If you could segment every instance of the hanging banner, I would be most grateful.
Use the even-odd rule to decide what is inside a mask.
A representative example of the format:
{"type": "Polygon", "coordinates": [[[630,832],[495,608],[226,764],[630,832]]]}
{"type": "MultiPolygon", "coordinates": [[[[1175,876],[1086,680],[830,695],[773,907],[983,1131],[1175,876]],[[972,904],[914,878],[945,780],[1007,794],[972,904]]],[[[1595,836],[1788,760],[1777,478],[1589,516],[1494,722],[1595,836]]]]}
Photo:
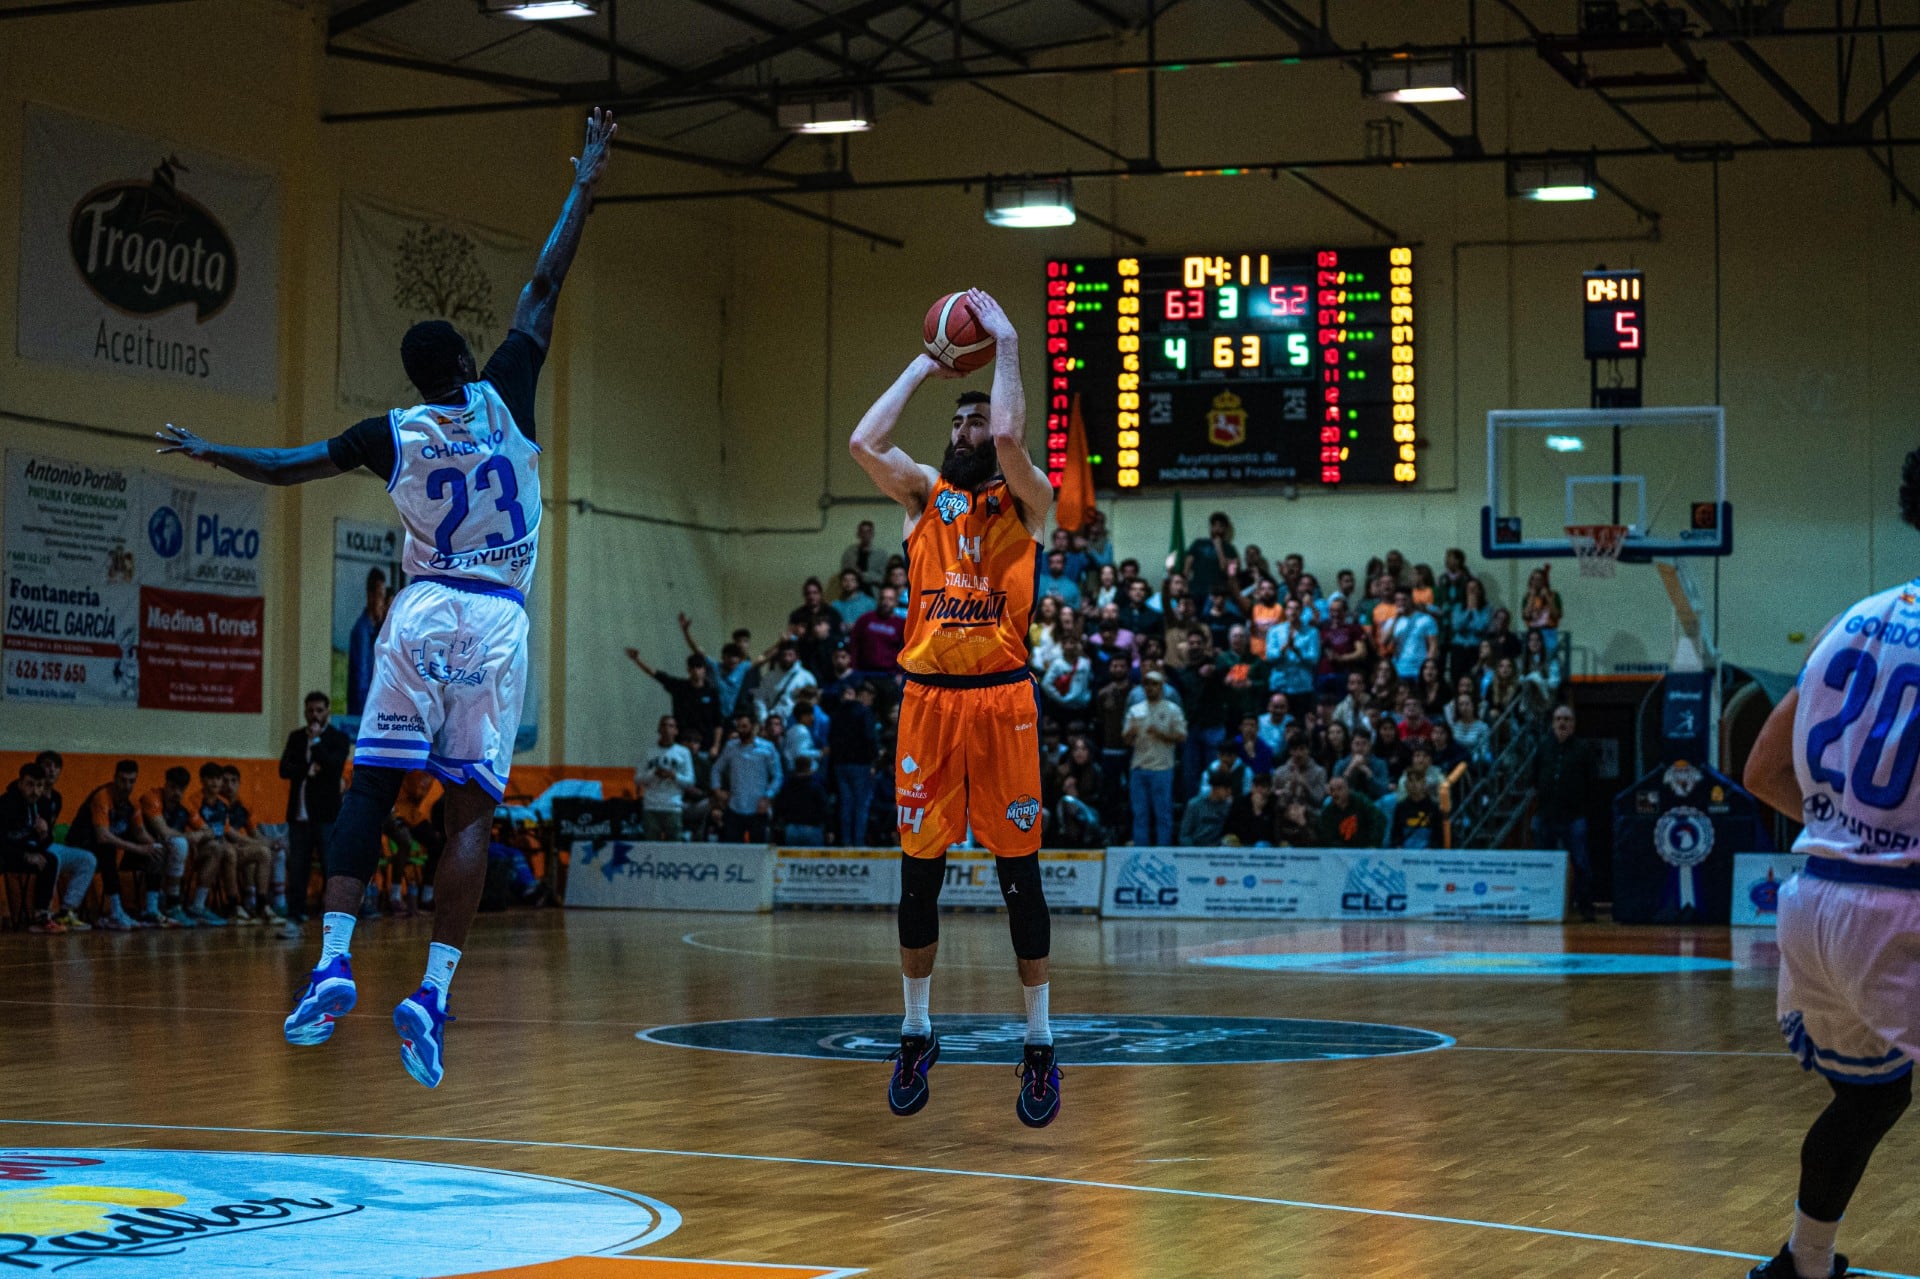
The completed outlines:
{"type": "Polygon", "coordinates": [[[30,103],[25,109],[16,345],[21,356],[96,371],[199,386],[219,392],[271,400],[277,393],[278,193],[272,173],[203,151],[30,103]]]}
{"type": "Polygon", "coordinates": [[[10,450],[5,454],[5,617],[0,639],[5,698],[82,705],[256,713],[262,708],[264,492],[257,486],[183,481],[178,477],[10,450]]]}
{"type": "Polygon", "coordinates": [[[400,209],[350,194],[342,199],[338,392],[341,406],[371,414],[417,402],[418,393],[407,379],[399,357],[400,341],[412,323],[444,318],[464,335],[480,367],[504,338],[536,253],[529,241],[434,214],[400,209]]]}

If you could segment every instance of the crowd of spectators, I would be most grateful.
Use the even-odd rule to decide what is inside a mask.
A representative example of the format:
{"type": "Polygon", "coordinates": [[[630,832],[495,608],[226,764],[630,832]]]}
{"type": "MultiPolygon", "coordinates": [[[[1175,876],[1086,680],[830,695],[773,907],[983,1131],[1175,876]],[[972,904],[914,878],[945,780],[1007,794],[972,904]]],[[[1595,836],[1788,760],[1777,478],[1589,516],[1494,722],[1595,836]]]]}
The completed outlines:
{"type": "MultiPolygon", "coordinates": [[[[1118,560],[1099,512],[1080,531],[1057,530],[1040,550],[1029,653],[1042,709],[1043,795],[1049,846],[1099,846],[1111,843],[1438,847],[1457,787],[1486,764],[1490,725],[1518,701],[1540,710],[1558,698],[1561,602],[1545,566],[1531,573],[1519,615],[1495,604],[1459,549],[1446,550],[1439,571],[1393,550],[1323,582],[1297,553],[1268,559],[1257,545],[1237,546],[1231,517],[1220,511],[1154,585],[1136,560],[1118,560]]],[[[895,843],[891,783],[902,679],[898,664],[907,615],[905,562],[876,548],[871,521],[844,552],[833,590],[809,577],[780,635],[763,649],[741,628],[712,657],[682,614],[685,674],[660,671],[633,648],[628,656],[667,691],[673,706],[635,777],[651,833],[673,838],[882,845],[895,843]]]]}

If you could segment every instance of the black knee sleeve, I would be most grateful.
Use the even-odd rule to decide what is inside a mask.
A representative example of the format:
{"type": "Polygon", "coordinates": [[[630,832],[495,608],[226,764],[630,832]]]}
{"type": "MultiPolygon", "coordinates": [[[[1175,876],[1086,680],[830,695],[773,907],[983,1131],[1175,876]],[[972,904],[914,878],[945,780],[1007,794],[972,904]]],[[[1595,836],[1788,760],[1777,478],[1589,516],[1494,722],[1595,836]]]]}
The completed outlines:
{"type": "Polygon", "coordinates": [[[344,876],[365,882],[371,878],[380,857],[382,827],[391,811],[406,775],[405,769],[358,765],[354,769],[350,786],[333,827],[330,845],[326,853],[326,867],[329,877],[344,876]]]}
{"type": "Polygon", "coordinates": [[[898,917],[899,944],[905,949],[919,949],[935,944],[939,935],[938,901],[945,875],[946,857],[921,858],[903,855],[901,869],[901,896],[898,917]]]}
{"type": "Polygon", "coordinates": [[[1911,1074],[1884,1084],[1852,1084],[1829,1080],[1835,1098],[1810,1129],[1803,1144],[1799,1207],[1806,1215],[1820,1221],[1839,1221],[1877,1146],[1905,1112],[1912,1101],[1912,1078],[1911,1074]]]}
{"type": "Polygon", "coordinates": [[[1002,893],[1008,909],[1009,926],[1016,957],[1025,960],[1045,959],[1050,953],[1050,917],[1045,901],[1037,853],[1014,857],[995,857],[995,864],[1002,893]]]}

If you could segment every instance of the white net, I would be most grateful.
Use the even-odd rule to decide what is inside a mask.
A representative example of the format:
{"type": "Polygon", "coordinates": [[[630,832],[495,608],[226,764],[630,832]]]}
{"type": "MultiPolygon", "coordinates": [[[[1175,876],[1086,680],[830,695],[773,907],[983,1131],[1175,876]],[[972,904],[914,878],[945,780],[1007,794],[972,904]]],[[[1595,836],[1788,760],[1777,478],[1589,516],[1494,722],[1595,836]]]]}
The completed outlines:
{"type": "Polygon", "coordinates": [[[1618,524],[1590,524],[1586,525],[1565,525],[1565,531],[1576,558],[1580,575],[1584,577],[1613,578],[1629,527],[1618,524]]]}

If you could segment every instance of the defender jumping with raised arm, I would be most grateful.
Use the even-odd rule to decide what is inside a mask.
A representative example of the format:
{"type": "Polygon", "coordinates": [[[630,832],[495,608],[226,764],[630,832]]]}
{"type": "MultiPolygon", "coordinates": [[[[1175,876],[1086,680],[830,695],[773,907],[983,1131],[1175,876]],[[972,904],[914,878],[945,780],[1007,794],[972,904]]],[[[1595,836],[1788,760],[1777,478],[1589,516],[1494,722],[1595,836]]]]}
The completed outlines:
{"type": "Polygon", "coordinates": [[[438,873],[434,937],[423,984],[393,1011],[407,1072],[428,1088],[441,1080],[447,992],[482,891],[492,811],[504,794],[527,675],[524,594],[533,581],[541,508],[533,410],[537,378],[550,341],[558,294],[577,249],[616,128],[612,115],[595,109],[563,208],[520,299],[507,337],[478,374],[465,339],[442,319],[415,324],[401,341],[401,359],[424,402],[358,423],[333,439],[289,449],[253,449],[213,444],[169,423],[160,453],[177,452],[264,484],[285,485],[330,478],[364,466],[385,481],[407,531],[403,556],[409,583],[394,601],[377,642],[376,667],[354,753],[354,772],[327,850],[326,916],[320,960],[283,1030],[293,1045],[320,1044],[357,999],[348,953],[361,896],[379,857],[380,831],[409,770],[427,768],[446,784],[447,844],[438,873]]]}
{"type": "Polygon", "coordinates": [[[1049,920],[1037,862],[1041,840],[1038,700],[1028,666],[1027,632],[1035,593],[1036,548],[1054,495],[1050,481],[1027,453],[1016,331],[998,303],[977,289],[966,295],[978,322],[997,343],[991,397],[976,391],[960,395],[944,460],[938,471],[915,461],[892,442],[893,432],[910,398],[926,379],[958,376],[928,355],[918,355],[861,420],[850,441],[852,455],[882,492],[902,505],[911,590],[906,639],[898,661],[906,673],[896,756],[896,803],[903,854],[899,931],[906,1010],[888,1101],[895,1114],[911,1115],[927,1104],[927,1075],[940,1053],[928,1010],[947,848],[971,830],[995,856],[1026,1002],[1027,1031],[1017,1115],[1028,1126],[1044,1127],[1059,1113],[1060,1091],[1048,1015],[1049,920]]]}

